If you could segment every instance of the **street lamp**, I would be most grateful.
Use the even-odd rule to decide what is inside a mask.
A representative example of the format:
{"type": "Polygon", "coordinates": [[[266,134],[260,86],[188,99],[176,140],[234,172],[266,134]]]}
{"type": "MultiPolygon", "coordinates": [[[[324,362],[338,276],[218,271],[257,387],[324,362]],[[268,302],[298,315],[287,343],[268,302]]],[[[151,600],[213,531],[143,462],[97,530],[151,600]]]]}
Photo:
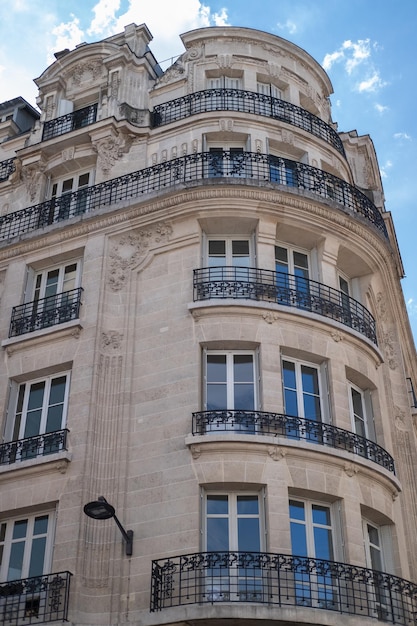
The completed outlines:
{"type": "Polygon", "coordinates": [[[115,508],[110,504],[106,500],[103,496],[99,496],[97,500],[87,503],[83,508],[85,514],[90,517],[97,520],[103,520],[113,518],[115,521],[121,533],[126,544],[126,556],[132,556],[133,548],[133,530],[128,530],[126,531],[115,514],[115,508]]]}

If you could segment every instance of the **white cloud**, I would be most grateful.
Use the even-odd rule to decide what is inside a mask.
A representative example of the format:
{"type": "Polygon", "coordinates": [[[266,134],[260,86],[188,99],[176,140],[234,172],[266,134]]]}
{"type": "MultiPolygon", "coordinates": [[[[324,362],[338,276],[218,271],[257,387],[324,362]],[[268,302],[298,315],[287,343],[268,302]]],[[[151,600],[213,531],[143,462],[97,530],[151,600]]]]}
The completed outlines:
{"type": "Polygon", "coordinates": [[[223,26],[227,25],[228,16],[226,8],[222,8],[219,13],[214,13],[213,17],[213,21],[216,26],[223,26]]]}
{"type": "Polygon", "coordinates": [[[56,51],[60,51],[67,48],[71,50],[75,48],[75,46],[82,42],[84,37],[84,32],[79,28],[80,21],[75,15],[71,15],[71,21],[61,23],[52,29],[52,33],[55,37],[55,42],[53,48],[48,51],[49,62],[53,62],[55,60],[52,53],[56,51]]]}
{"type": "Polygon", "coordinates": [[[380,167],[380,170],[381,178],[384,179],[388,178],[388,172],[393,165],[393,163],[389,160],[387,160],[384,165],[380,167]]]}
{"type": "Polygon", "coordinates": [[[411,136],[406,133],[398,132],[400,133],[395,133],[394,136],[395,139],[407,140],[411,140],[412,139],[411,136]]]}
{"type": "Polygon", "coordinates": [[[417,315],[417,305],[415,302],[414,298],[410,297],[407,301],[406,303],[408,312],[408,314],[411,318],[413,315],[413,317],[417,315]]]}
{"type": "Polygon", "coordinates": [[[374,107],[378,113],[382,114],[388,111],[389,109],[389,107],[384,105],[378,104],[380,103],[376,103],[375,102],[374,107]]]}
{"type": "Polygon", "coordinates": [[[345,69],[349,75],[356,67],[369,59],[371,52],[371,45],[369,39],[355,41],[345,40],[339,49],[331,53],[325,55],[322,65],[326,71],[330,70],[333,64],[340,61],[344,61],[345,69]]]}
{"type": "Polygon", "coordinates": [[[99,0],[97,4],[92,9],[95,15],[95,16],[87,32],[90,35],[100,35],[111,27],[111,25],[115,24],[116,18],[116,14],[120,7],[120,0],[99,0]]]}
{"type": "Polygon", "coordinates": [[[297,32],[297,25],[292,21],[288,19],[285,23],[279,23],[278,21],[277,25],[278,29],[287,31],[289,34],[293,34],[297,32]]]}
{"type": "Polygon", "coordinates": [[[387,84],[382,80],[378,72],[374,71],[372,75],[368,78],[359,82],[356,87],[359,92],[374,92],[387,84]]]}

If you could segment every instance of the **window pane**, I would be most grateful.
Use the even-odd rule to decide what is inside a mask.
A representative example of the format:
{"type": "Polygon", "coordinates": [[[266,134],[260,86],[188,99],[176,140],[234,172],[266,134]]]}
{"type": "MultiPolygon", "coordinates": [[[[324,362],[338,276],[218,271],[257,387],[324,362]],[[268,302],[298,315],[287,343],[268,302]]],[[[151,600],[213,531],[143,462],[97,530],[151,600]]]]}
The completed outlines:
{"type": "Polygon", "coordinates": [[[63,181],[62,188],[62,193],[68,193],[73,190],[72,189],[73,183],[73,178],[63,181]]]}
{"type": "Polygon", "coordinates": [[[290,527],[291,537],[292,555],[307,556],[307,543],[306,538],[305,525],[299,523],[291,522],[290,527]]]}
{"type": "Polygon", "coordinates": [[[283,378],[285,387],[293,389],[296,389],[295,366],[294,363],[287,362],[283,362],[283,378]]]}
{"type": "Polygon", "coordinates": [[[275,257],[276,261],[279,261],[285,264],[285,265],[288,264],[288,258],[287,251],[284,247],[275,246],[275,257]]]}
{"type": "MultiPolygon", "coordinates": [[[[308,270],[308,259],[307,255],[297,252],[294,251],[293,256],[294,262],[294,266],[299,268],[303,268],[306,270],[308,270]]],[[[308,276],[308,271],[306,275],[308,276]]]]}
{"type": "Polygon", "coordinates": [[[207,355],[207,382],[226,382],[226,355],[207,355]]]}
{"type": "Polygon", "coordinates": [[[23,541],[12,544],[10,554],[9,565],[8,569],[7,580],[14,580],[22,578],[22,568],[24,553],[25,543],[26,542],[23,541]]]}
{"type": "Polygon", "coordinates": [[[17,539],[26,537],[27,529],[27,520],[19,520],[14,523],[13,534],[13,539],[17,539]]]}
{"type": "Polygon", "coordinates": [[[49,401],[50,405],[61,403],[64,401],[66,382],[66,376],[61,376],[63,377],[56,378],[52,380],[51,385],[49,401]]]}
{"type": "Polygon", "coordinates": [[[368,524],[367,526],[369,539],[370,543],[374,544],[375,546],[379,546],[379,534],[378,529],[368,524]]]}
{"type": "Polygon", "coordinates": [[[229,529],[228,518],[211,518],[210,516],[207,520],[207,551],[225,551],[229,550],[229,529]]]}
{"type": "Polygon", "coordinates": [[[5,538],[6,528],[6,523],[1,523],[0,526],[0,541],[3,542],[4,542],[5,538]]]}
{"type": "Polygon", "coordinates": [[[45,382],[38,382],[40,383],[35,383],[30,386],[29,400],[28,403],[28,410],[30,410],[42,407],[45,384],[45,382]]]}
{"type": "Polygon", "coordinates": [[[24,438],[35,436],[40,434],[40,429],[41,417],[42,413],[41,410],[35,410],[27,413],[24,434],[24,438]]]}
{"type": "Polygon", "coordinates": [[[228,495],[207,495],[207,514],[221,514],[228,515],[228,495]]]}
{"type": "Polygon", "coordinates": [[[240,551],[249,551],[260,552],[259,518],[238,518],[238,545],[237,549],[240,551]]]}
{"type": "Polygon", "coordinates": [[[302,377],[302,381],[303,391],[314,394],[319,395],[318,374],[317,369],[302,365],[301,369],[302,377]]]}
{"type": "Polygon", "coordinates": [[[253,381],[253,359],[252,355],[234,355],[234,382],[246,382],[253,381]]]}
{"type": "Polygon", "coordinates": [[[56,431],[61,429],[62,427],[63,405],[57,405],[48,408],[47,418],[45,428],[45,432],[48,433],[56,431]]]}
{"type": "Polygon", "coordinates": [[[254,495],[247,495],[249,496],[243,495],[237,495],[237,511],[238,515],[259,515],[259,505],[258,496],[254,495]]]}
{"type": "Polygon", "coordinates": [[[252,383],[250,384],[236,384],[234,387],[234,410],[255,410],[254,393],[254,387],[252,383]]]}
{"type": "Polygon", "coordinates": [[[304,503],[290,500],[289,507],[290,505],[290,518],[292,519],[301,520],[305,520],[305,516],[304,503]]]}
{"type": "Polygon", "coordinates": [[[207,410],[220,410],[227,409],[227,388],[226,384],[212,384],[207,385],[207,399],[206,403],[207,407],[207,410]]]}
{"type": "Polygon", "coordinates": [[[47,533],[48,525],[48,516],[46,515],[47,516],[42,516],[35,518],[34,527],[34,535],[45,534],[47,533]]]}
{"type": "Polygon", "coordinates": [[[83,186],[87,186],[89,181],[89,173],[86,173],[79,176],[78,185],[79,188],[83,186]]]}
{"type": "Polygon", "coordinates": [[[329,507],[322,506],[318,505],[312,505],[312,511],[313,523],[317,524],[330,526],[331,524],[330,511],[329,507]]]}
{"type": "Polygon", "coordinates": [[[304,405],[304,418],[317,421],[321,421],[321,416],[320,399],[314,396],[303,395],[304,405]]]}
{"type": "Polygon", "coordinates": [[[44,566],[44,562],[46,542],[46,536],[41,538],[37,538],[33,540],[32,545],[30,560],[29,566],[28,577],[37,576],[43,574],[44,566]]]}
{"type": "Polygon", "coordinates": [[[315,555],[314,553],[315,558],[320,558],[328,560],[332,560],[333,558],[332,537],[331,534],[331,530],[319,527],[315,527],[314,530],[315,555]]]}

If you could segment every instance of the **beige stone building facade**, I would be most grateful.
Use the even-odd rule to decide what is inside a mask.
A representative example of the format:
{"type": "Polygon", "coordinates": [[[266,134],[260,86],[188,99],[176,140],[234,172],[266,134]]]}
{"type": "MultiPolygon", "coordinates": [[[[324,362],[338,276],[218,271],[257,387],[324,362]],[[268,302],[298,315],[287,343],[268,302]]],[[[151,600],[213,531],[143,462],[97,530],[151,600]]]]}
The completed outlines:
{"type": "Polygon", "coordinates": [[[2,440],[0,453],[0,623],[9,626],[69,621],[75,625],[232,623],[237,620],[292,624],[415,624],[417,613],[417,459],[414,386],[417,382],[416,355],[400,285],[403,269],[390,213],[386,211],[376,155],[370,137],[338,131],[330,110],[331,81],[318,63],[293,43],[267,33],[236,27],[205,28],[181,35],[186,51],[163,73],[148,46],[152,36],[145,25],[128,25],[122,34],[56,54],[56,61],[38,78],[40,115],[20,97],[0,105],[0,395],[2,440]],[[124,530],[134,531],[132,555],[114,519],[94,520],[82,508],[101,495],[113,506],[124,530]]]}

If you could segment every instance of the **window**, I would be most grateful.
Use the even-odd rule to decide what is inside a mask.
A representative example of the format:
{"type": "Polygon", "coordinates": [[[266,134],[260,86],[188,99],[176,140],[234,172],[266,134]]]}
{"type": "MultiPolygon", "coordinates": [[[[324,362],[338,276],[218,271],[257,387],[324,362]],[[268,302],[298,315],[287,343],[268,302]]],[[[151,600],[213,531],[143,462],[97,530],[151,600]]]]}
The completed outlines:
{"type": "Polygon", "coordinates": [[[282,93],[280,89],[274,85],[269,83],[257,82],[257,91],[260,95],[261,94],[275,98],[281,99],[282,97],[282,93]]]}
{"type": "Polygon", "coordinates": [[[0,562],[0,581],[12,581],[35,576],[40,576],[49,572],[51,561],[54,517],[52,513],[45,513],[32,516],[26,516],[0,522],[0,554],[2,558],[0,562]]]}
{"type": "Polygon", "coordinates": [[[221,88],[236,89],[243,89],[243,83],[242,78],[238,77],[239,78],[233,78],[226,76],[222,76],[214,78],[207,78],[207,85],[209,89],[217,89],[221,88]]]}
{"type": "Polygon", "coordinates": [[[29,269],[25,293],[24,304],[14,307],[11,322],[10,336],[15,336],[49,327],[79,318],[79,313],[81,301],[81,291],[80,287],[81,277],[81,261],[74,260],[65,264],[37,272],[31,268],[29,269]]]}
{"type": "Polygon", "coordinates": [[[309,310],[311,310],[309,272],[309,258],[307,253],[303,251],[275,245],[275,263],[277,294],[277,302],[283,304],[309,310]]]}
{"type": "Polygon", "coordinates": [[[88,209],[88,193],[87,189],[90,182],[90,173],[87,172],[67,179],[58,181],[53,183],[52,188],[51,199],[53,200],[51,210],[54,213],[49,216],[49,223],[56,221],[67,219],[71,217],[85,213],[88,209]]]}
{"type": "MultiPolygon", "coordinates": [[[[279,184],[290,186],[297,186],[298,180],[297,163],[289,159],[273,155],[269,155],[269,168],[270,180],[279,184]]],[[[276,103],[273,108],[277,108],[276,103]]]]}
{"type": "Polygon", "coordinates": [[[56,435],[65,427],[69,389],[69,373],[65,372],[48,377],[19,384],[12,383],[9,404],[8,419],[6,423],[5,440],[9,442],[25,440],[16,450],[14,458],[10,458],[10,462],[26,460],[41,455],[47,455],[62,449],[64,438],[56,435]]]}
{"type": "MultiPolygon", "coordinates": [[[[224,419],[230,420],[230,427],[226,429],[250,432],[254,432],[253,411],[257,409],[258,399],[255,365],[255,354],[251,352],[220,352],[214,351],[205,353],[205,410],[224,413],[224,419]]],[[[206,428],[211,431],[216,431],[216,419],[210,424],[206,428]]]]}
{"type": "Polygon", "coordinates": [[[352,426],[353,432],[363,438],[375,441],[375,433],[371,399],[370,390],[364,391],[350,383],[349,388],[349,397],[352,426]]]}
{"type": "Polygon", "coordinates": [[[209,147],[208,175],[210,177],[222,177],[226,176],[239,177],[245,177],[246,173],[246,169],[244,155],[244,151],[243,147],[229,147],[209,147]]]}
{"type": "Polygon", "coordinates": [[[307,421],[303,425],[300,420],[288,421],[287,428],[287,437],[304,438],[309,441],[318,442],[322,441],[322,433],[318,424],[329,421],[329,407],[324,392],[327,387],[326,372],[326,364],[319,365],[302,362],[285,358],[282,362],[282,376],[284,407],[284,414],[307,421]]]}
{"type": "MultiPolygon", "coordinates": [[[[383,572],[387,571],[387,561],[391,561],[391,543],[390,526],[378,526],[364,518],[362,521],[366,562],[367,567],[377,572],[383,572]]],[[[376,575],[371,587],[371,592],[375,599],[375,609],[378,614],[378,618],[384,621],[393,621],[390,616],[391,610],[389,597],[384,587],[379,580],[376,575]]]]}
{"type": "MultiPolygon", "coordinates": [[[[333,536],[331,507],[325,504],[299,500],[291,499],[289,504],[290,527],[292,552],[293,556],[307,557],[319,560],[334,560],[334,541],[333,536]]],[[[298,605],[325,608],[336,608],[336,590],[331,575],[315,573],[320,571],[320,564],[313,568],[305,567],[301,561],[295,569],[294,578],[296,601],[298,605]]]]}
{"type": "Polygon", "coordinates": [[[251,240],[247,238],[243,238],[224,239],[210,238],[207,242],[207,264],[210,269],[210,277],[212,278],[218,275],[219,279],[228,278],[237,280],[248,279],[248,270],[252,264],[251,240]]]}
{"type": "MultiPolygon", "coordinates": [[[[264,549],[263,543],[264,539],[263,520],[260,495],[255,493],[206,493],[204,499],[204,519],[205,523],[204,536],[204,547],[207,552],[238,552],[242,553],[251,552],[258,553],[264,549]]],[[[262,571],[252,565],[237,566],[235,558],[231,555],[229,568],[214,566],[206,569],[206,579],[205,592],[209,601],[233,600],[242,601],[260,601],[262,597],[262,571]]]]}

